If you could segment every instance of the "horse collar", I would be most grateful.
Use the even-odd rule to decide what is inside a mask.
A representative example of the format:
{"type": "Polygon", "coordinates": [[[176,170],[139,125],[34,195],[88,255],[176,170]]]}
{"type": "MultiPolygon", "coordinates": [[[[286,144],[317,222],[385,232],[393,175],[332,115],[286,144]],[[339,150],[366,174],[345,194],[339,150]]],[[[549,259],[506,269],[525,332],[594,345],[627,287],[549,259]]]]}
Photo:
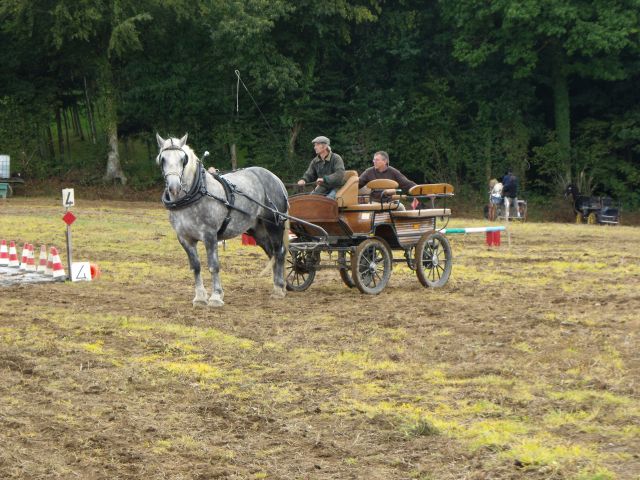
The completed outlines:
{"type": "MultiPolygon", "coordinates": [[[[206,186],[204,180],[204,166],[200,163],[199,163],[190,189],[184,197],[176,200],[171,200],[167,189],[164,190],[162,197],[162,202],[165,207],[170,210],[175,210],[184,208],[196,202],[205,195],[207,194],[206,186]]],[[[169,147],[167,149],[181,149],[178,147],[175,148],[169,147]]]]}

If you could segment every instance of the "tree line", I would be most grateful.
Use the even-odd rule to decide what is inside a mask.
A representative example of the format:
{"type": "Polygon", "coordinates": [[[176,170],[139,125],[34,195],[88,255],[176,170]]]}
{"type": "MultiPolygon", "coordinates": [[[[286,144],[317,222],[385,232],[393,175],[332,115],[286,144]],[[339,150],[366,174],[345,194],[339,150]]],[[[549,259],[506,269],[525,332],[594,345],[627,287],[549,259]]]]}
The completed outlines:
{"type": "Polygon", "coordinates": [[[488,180],[512,168],[528,193],[546,195],[557,193],[569,182],[577,182],[584,192],[608,193],[634,208],[640,206],[640,42],[640,0],[438,0],[335,0],[331,2],[276,0],[3,0],[0,4],[0,39],[4,60],[0,75],[0,152],[12,155],[12,169],[34,177],[63,175],[74,169],[89,181],[126,182],[142,185],[160,180],[152,161],[155,155],[154,134],[181,136],[186,131],[196,151],[208,150],[221,170],[261,164],[289,182],[300,177],[312,155],[311,138],[327,135],[350,169],[364,170],[376,150],[388,150],[392,162],[417,182],[447,181],[461,188],[484,193],[488,180]],[[137,150],[134,160],[121,161],[123,148],[137,150]]]}

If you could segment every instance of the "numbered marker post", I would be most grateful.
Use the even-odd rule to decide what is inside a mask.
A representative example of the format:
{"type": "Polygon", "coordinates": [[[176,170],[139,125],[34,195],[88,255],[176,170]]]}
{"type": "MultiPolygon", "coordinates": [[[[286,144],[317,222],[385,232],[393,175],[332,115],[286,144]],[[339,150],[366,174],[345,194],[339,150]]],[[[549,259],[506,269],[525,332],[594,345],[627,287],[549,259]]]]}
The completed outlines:
{"type": "Polygon", "coordinates": [[[83,281],[92,281],[90,262],[73,262],[71,266],[71,278],[72,282],[83,281]]]}
{"type": "Polygon", "coordinates": [[[74,189],[70,188],[62,190],[63,206],[67,209],[75,205],[74,193],[74,189]]]}
{"type": "Polygon", "coordinates": [[[65,208],[65,214],[62,219],[67,225],[66,231],[67,249],[67,256],[68,270],[71,276],[72,266],[72,253],[71,230],[71,225],[76,219],[75,215],[69,211],[69,208],[75,205],[74,188],[62,189],[62,195],[63,205],[65,208]]]}

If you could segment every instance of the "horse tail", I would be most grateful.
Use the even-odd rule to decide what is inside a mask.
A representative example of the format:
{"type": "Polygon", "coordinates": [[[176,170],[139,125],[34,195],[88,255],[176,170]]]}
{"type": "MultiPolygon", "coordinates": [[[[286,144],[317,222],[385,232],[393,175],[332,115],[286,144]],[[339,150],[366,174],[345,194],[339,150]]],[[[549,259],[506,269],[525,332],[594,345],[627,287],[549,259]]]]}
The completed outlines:
{"type": "Polygon", "coordinates": [[[271,256],[269,260],[259,275],[264,276],[270,273],[270,272],[273,268],[275,261],[275,256],[271,256]]]}
{"type": "Polygon", "coordinates": [[[289,243],[290,221],[289,219],[288,219],[287,218],[284,224],[283,239],[283,245],[286,251],[287,249],[288,251],[289,243]]]}
{"type": "MultiPolygon", "coordinates": [[[[290,222],[288,218],[284,223],[283,234],[282,245],[285,250],[285,255],[288,250],[289,242],[289,234],[290,222]]],[[[272,270],[275,263],[275,255],[272,255],[267,263],[263,269],[260,273],[260,277],[269,274],[272,270]]]]}

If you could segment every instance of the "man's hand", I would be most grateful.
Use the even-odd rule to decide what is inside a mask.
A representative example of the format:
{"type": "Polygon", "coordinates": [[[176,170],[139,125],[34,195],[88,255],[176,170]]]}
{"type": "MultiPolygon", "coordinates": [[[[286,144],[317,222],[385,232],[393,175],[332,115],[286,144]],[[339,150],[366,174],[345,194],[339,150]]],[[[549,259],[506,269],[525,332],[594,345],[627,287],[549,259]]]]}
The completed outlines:
{"type": "Polygon", "coordinates": [[[383,193],[387,196],[391,196],[396,194],[396,189],[385,189],[383,193]]]}
{"type": "Polygon", "coordinates": [[[304,179],[301,179],[296,183],[300,186],[304,186],[306,183],[304,179]]]}
{"type": "Polygon", "coordinates": [[[322,178],[318,178],[316,181],[317,186],[318,185],[320,185],[324,184],[324,180],[322,178]]]}

